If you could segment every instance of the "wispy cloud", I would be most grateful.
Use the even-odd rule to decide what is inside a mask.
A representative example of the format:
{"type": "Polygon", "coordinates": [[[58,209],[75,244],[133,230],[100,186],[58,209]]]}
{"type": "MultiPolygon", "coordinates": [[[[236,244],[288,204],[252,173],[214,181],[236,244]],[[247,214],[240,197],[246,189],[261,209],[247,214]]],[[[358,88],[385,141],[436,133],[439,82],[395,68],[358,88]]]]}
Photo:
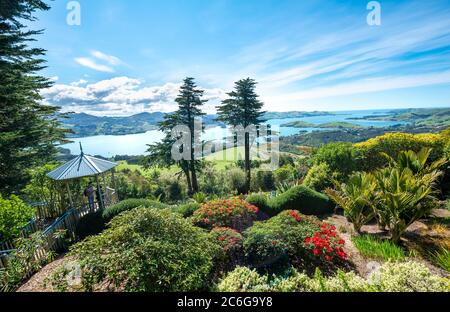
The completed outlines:
{"type": "Polygon", "coordinates": [[[120,59],[114,56],[106,54],[102,52],[94,50],[90,52],[91,57],[79,57],[75,58],[75,62],[85,67],[101,72],[112,73],[115,71],[113,67],[124,64],[120,59]]]}

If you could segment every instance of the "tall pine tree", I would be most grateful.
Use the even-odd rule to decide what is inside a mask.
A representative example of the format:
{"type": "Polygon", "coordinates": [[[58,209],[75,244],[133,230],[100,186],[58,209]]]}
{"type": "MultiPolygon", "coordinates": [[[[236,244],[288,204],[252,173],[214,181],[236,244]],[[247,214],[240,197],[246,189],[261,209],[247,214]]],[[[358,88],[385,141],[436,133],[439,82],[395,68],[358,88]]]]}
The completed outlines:
{"type": "Polygon", "coordinates": [[[39,165],[51,159],[56,152],[55,144],[64,141],[66,131],[60,128],[57,116],[58,108],[42,104],[41,90],[50,87],[52,83],[46,78],[41,76],[37,73],[44,68],[44,62],[41,58],[45,53],[44,49],[30,47],[28,43],[35,41],[34,37],[43,31],[28,30],[23,22],[35,20],[34,13],[40,10],[48,10],[49,8],[42,0],[1,0],[0,7],[0,193],[6,196],[12,193],[18,193],[29,179],[28,170],[34,166],[39,165]]]}
{"type": "Polygon", "coordinates": [[[187,77],[184,81],[176,101],[178,105],[178,110],[171,114],[166,115],[164,121],[160,123],[160,130],[164,132],[166,136],[163,142],[152,145],[148,148],[149,156],[145,158],[147,167],[152,165],[169,166],[176,164],[181,168],[187,180],[189,194],[197,193],[199,190],[197,175],[201,165],[201,161],[196,153],[202,143],[198,140],[204,128],[198,129],[195,128],[195,119],[205,115],[200,108],[208,101],[202,99],[204,91],[197,88],[194,78],[187,77]],[[182,146],[184,152],[190,155],[189,159],[183,159],[175,162],[171,156],[172,147],[176,140],[172,136],[172,129],[178,125],[183,125],[188,127],[190,132],[190,144],[182,146]]]}
{"type": "MultiPolygon", "coordinates": [[[[257,84],[255,80],[248,78],[236,82],[234,91],[228,93],[229,98],[223,101],[221,106],[218,107],[218,120],[235,127],[241,126],[245,129],[250,126],[254,125],[255,127],[262,122],[261,118],[264,113],[262,110],[263,104],[258,98],[259,96],[255,93],[256,84],[257,84]]],[[[250,192],[251,176],[251,165],[250,152],[251,140],[250,133],[246,132],[244,137],[245,159],[246,185],[246,192],[250,192]]]]}

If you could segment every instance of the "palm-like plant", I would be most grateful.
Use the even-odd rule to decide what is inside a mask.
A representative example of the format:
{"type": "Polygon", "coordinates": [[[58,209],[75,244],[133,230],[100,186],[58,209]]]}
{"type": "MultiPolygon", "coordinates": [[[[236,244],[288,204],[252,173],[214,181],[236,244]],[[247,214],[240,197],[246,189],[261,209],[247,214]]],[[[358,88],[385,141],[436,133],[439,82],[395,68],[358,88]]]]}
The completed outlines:
{"type": "Polygon", "coordinates": [[[437,178],[437,172],[428,174],[422,176],[414,175],[412,171],[407,168],[402,170],[398,168],[393,169],[389,168],[385,168],[375,173],[375,178],[377,182],[377,186],[376,199],[373,203],[374,210],[376,211],[381,223],[388,226],[391,236],[392,241],[398,242],[401,236],[411,224],[429,213],[433,207],[434,197],[433,183],[437,178]]]}
{"type": "Polygon", "coordinates": [[[342,184],[334,182],[336,190],[329,188],[325,190],[328,196],[339,206],[344,209],[345,215],[349,221],[353,223],[354,228],[357,233],[361,233],[361,227],[375,217],[375,213],[370,203],[373,202],[374,192],[376,185],[373,175],[369,173],[356,173],[351,176],[346,184],[342,184]]]}
{"type": "Polygon", "coordinates": [[[390,167],[379,170],[374,174],[377,183],[376,200],[371,203],[379,219],[380,223],[387,225],[391,234],[391,238],[394,242],[398,242],[401,236],[410,225],[417,220],[430,213],[431,210],[435,203],[435,191],[434,187],[436,182],[443,172],[438,169],[446,163],[446,159],[440,159],[428,164],[428,159],[432,149],[423,149],[417,153],[410,151],[404,151],[399,154],[396,160],[390,158],[390,167]]]}

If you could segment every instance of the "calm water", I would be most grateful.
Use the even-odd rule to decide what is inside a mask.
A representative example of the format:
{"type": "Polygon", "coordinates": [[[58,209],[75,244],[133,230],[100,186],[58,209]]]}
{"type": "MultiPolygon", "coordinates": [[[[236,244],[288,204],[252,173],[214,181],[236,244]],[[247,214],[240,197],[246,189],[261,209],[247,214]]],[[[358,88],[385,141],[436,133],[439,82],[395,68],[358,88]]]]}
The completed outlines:
{"type": "MultiPolygon", "coordinates": [[[[62,146],[69,149],[73,155],[79,154],[79,142],[81,142],[86,153],[92,155],[100,155],[106,157],[111,157],[117,155],[138,155],[145,154],[148,145],[160,141],[164,135],[160,132],[156,130],[144,133],[127,135],[109,136],[102,135],[98,136],[71,139],[75,142],[62,146]]],[[[369,115],[386,114],[388,110],[383,111],[379,110],[370,110],[366,111],[360,111],[338,112],[334,115],[299,118],[271,119],[267,122],[273,126],[279,126],[286,123],[300,120],[315,124],[320,124],[341,121],[345,121],[364,126],[383,127],[401,124],[403,122],[391,121],[348,120],[348,118],[363,117],[369,115]]],[[[219,127],[213,127],[206,130],[203,136],[203,140],[220,140],[228,135],[227,130],[219,127]]],[[[299,133],[303,131],[324,131],[330,129],[281,127],[279,128],[281,136],[287,136],[299,133]]]]}

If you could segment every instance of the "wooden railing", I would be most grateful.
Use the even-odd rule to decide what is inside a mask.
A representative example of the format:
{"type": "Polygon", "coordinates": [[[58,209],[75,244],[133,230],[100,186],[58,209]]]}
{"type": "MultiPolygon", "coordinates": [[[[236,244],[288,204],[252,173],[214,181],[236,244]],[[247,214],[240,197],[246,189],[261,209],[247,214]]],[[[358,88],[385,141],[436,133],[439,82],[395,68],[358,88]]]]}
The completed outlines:
{"type": "MultiPolygon", "coordinates": [[[[68,248],[65,244],[67,236],[72,238],[76,238],[76,229],[78,221],[83,217],[100,209],[100,205],[96,204],[92,207],[86,205],[68,210],[47,228],[42,233],[43,244],[36,252],[34,256],[35,261],[39,261],[45,257],[51,250],[56,252],[68,248]],[[55,235],[59,232],[64,232],[65,235],[55,235]]],[[[14,254],[16,248],[12,242],[5,242],[0,244],[0,269],[7,268],[8,258],[14,254]]],[[[36,225],[36,222],[31,222],[24,228],[23,233],[29,233],[28,236],[37,231],[32,231],[36,225]]],[[[27,277],[35,273],[30,271],[27,277]]]]}

